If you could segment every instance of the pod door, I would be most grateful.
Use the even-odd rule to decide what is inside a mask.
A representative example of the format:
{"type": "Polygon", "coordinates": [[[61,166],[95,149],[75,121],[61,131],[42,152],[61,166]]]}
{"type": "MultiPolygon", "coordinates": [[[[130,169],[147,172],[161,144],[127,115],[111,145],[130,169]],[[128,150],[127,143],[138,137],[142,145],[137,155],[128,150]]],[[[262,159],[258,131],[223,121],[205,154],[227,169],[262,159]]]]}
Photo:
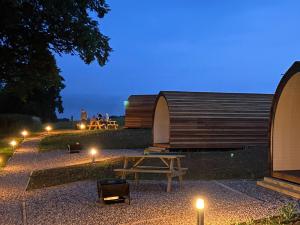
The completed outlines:
{"type": "Polygon", "coordinates": [[[293,75],[286,81],[279,95],[277,95],[277,105],[273,117],[271,133],[271,143],[272,173],[273,177],[286,180],[300,184],[300,73],[298,72],[293,75]]]}

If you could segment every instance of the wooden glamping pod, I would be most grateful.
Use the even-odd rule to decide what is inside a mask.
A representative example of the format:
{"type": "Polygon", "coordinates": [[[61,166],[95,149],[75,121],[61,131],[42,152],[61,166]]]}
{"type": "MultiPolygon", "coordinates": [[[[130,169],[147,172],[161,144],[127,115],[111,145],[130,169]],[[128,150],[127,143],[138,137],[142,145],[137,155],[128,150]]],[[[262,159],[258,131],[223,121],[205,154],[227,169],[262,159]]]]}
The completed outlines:
{"type": "Polygon", "coordinates": [[[284,75],[280,82],[275,94],[271,112],[270,131],[270,159],[272,175],[274,177],[300,184],[300,62],[295,62],[284,75]]]}
{"type": "Polygon", "coordinates": [[[152,128],[153,111],[154,109],[155,102],[157,95],[130,95],[128,99],[126,107],[125,116],[125,127],[128,128],[152,128]]]}
{"type": "Polygon", "coordinates": [[[269,117],[273,95],[265,94],[218,93],[192,92],[172,92],[164,91],[159,93],[156,102],[153,124],[153,145],[159,147],[163,147],[175,149],[216,148],[242,148],[247,146],[268,145],[268,133],[269,117]]]}

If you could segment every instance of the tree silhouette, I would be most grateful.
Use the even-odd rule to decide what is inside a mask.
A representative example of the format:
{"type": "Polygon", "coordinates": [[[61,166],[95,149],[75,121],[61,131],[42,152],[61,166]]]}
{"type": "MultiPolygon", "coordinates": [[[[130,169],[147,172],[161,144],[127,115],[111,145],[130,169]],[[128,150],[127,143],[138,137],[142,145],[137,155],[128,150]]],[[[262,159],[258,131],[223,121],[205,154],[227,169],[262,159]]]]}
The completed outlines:
{"type": "Polygon", "coordinates": [[[2,106],[0,112],[11,113],[25,113],[39,116],[44,120],[52,120],[56,118],[56,110],[62,113],[63,109],[60,91],[64,88],[63,79],[60,74],[54,57],[54,53],[59,55],[66,54],[77,54],[84,62],[88,64],[96,60],[100,66],[104,66],[108,59],[111,49],[109,45],[109,38],[100,32],[98,20],[93,19],[90,15],[93,11],[100,20],[110,10],[104,0],[10,0],[4,0],[0,2],[0,102],[2,106]]]}

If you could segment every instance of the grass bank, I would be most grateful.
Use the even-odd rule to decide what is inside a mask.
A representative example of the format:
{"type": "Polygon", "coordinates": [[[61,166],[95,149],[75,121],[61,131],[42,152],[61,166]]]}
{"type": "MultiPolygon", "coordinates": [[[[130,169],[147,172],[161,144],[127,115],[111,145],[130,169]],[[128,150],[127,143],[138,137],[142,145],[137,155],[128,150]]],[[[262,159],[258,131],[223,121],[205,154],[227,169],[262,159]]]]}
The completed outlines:
{"type": "Polygon", "coordinates": [[[121,129],[119,130],[110,130],[90,131],[86,131],[78,133],[69,133],[53,135],[45,138],[41,141],[39,147],[40,151],[48,151],[52,150],[65,149],[68,144],[78,142],[82,144],[84,148],[88,148],[92,146],[97,147],[101,149],[132,149],[143,148],[147,147],[151,145],[152,139],[151,129],[121,129]]]}
{"type": "MultiPolygon", "coordinates": [[[[12,139],[13,138],[5,137],[7,138],[2,137],[1,139],[0,137],[0,169],[4,167],[6,164],[8,160],[13,154],[13,152],[14,152],[12,148],[9,144],[9,143],[12,139]]],[[[21,142],[21,139],[19,138],[14,140],[18,141],[16,142],[21,142]]]]}
{"type": "Polygon", "coordinates": [[[240,223],[235,224],[237,225],[299,225],[300,223],[300,216],[298,212],[297,213],[297,208],[295,204],[291,203],[288,203],[280,209],[277,216],[270,217],[258,220],[251,220],[246,222],[240,223]]]}
{"type": "MultiPolygon", "coordinates": [[[[196,180],[233,179],[254,179],[261,178],[268,175],[267,158],[267,151],[262,149],[247,149],[249,150],[230,151],[226,152],[222,151],[198,152],[190,153],[182,153],[187,156],[182,161],[183,167],[187,167],[188,171],[184,178],[186,180],[196,180]]],[[[115,168],[121,168],[124,162],[119,159],[118,160],[99,162],[95,164],[88,163],[64,167],[34,171],[30,178],[29,189],[34,189],[58,185],[87,179],[108,178],[117,177],[113,170],[115,168]]],[[[167,178],[163,175],[157,174],[141,174],[139,179],[156,180],[164,180],[167,178]]],[[[154,160],[146,160],[143,165],[160,166],[164,166],[158,159],[154,160]]],[[[133,174],[126,177],[129,179],[133,179],[133,174]]],[[[129,166],[133,164],[135,162],[130,162],[129,166]]]]}
{"type": "Polygon", "coordinates": [[[88,163],[75,165],[64,167],[53,168],[49,169],[33,171],[30,177],[29,184],[28,182],[27,190],[29,190],[47,187],[64,184],[77,181],[84,180],[92,179],[111,178],[115,177],[113,170],[115,168],[120,167],[121,163],[121,159],[112,159],[114,160],[109,160],[97,162],[93,164],[94,163],[88,163]]]}

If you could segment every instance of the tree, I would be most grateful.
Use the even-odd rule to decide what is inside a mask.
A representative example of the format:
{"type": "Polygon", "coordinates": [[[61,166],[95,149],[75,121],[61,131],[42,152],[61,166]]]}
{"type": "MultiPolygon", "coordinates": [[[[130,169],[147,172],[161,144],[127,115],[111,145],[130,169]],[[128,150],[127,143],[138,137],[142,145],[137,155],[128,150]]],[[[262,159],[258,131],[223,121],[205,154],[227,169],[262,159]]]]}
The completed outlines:
{"type": "Polygon", "coordinates": [[[94,12],[100,20],[110,10],[104,0],[10,0],[1,0],[0,5],[0,103],[5,104],[6,108],[1,107],[1,112],[26,113],[41,116],[44,120],[55,119],[55,111],[63,111],[60,91],[64,88],[63,79],[60,74],[53,54],[78,54],[83,61],[88,64],[97,59],[99,66],[104,66],[108,59],[111,49],[109,45],[109,38],[100,32],[98,22],[89,15],[94,12]]]}

